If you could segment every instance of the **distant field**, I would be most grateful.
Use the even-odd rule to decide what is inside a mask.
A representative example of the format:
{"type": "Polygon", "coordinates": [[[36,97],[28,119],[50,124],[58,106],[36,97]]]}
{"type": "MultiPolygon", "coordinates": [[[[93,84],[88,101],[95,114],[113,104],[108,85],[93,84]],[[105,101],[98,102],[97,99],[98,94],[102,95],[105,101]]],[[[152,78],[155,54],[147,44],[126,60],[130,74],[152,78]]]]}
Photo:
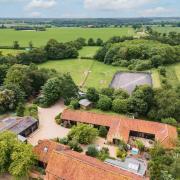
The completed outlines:
{"type": "Polygon", "coordinates": [[[23,52],[23,50],[19,50],[7,49],[0,49],[0,52],[4,55],[11,54],[12,55],[16,55],[22,52],[23,52]]]}
{"type": "Polygon", "coordinates": [[[0,32],[1,41],[0,39],[0,45],[12,45],[14,40],[15,41],[19,41],[20,45],[23,46],[28,46],[29,41],[32,41],[34,45],[38,47],[44,45],[49,39],[53,38],[61,42],[65,42],[74,40],[80,37],[86,38],[87,39],[91,37],[95,39],[100,38],[104,40],[106,40],[113,36],[134,35],[135,33],[133,29],[132,28],[128,28],[122,27],[124,28],[51,28],[46,30],[48,31],[37,31],[39,32],[33,31],[16,31],[12,29],[1,29],[0,32]]]}
{"type": "Polygon", "coordinates": [[[172,31],[177,32],[179,32],[180,34],[180,27],[171,27],[165,26],[167,27],[153,27],[153,29],[162,33],[168,33],[172,31]]]}

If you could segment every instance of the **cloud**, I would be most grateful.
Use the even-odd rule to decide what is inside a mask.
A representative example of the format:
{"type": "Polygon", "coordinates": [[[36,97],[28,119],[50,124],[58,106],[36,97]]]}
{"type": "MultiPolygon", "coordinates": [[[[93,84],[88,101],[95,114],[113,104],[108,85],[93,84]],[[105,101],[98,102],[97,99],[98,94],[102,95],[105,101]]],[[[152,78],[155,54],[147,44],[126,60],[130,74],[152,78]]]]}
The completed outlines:
{"type": "Polygon", "coordinates": [[[25,8],[27,10],[31,10],[36,8],[43,9],[47,9],[55,6],[57,2],[56,0],[31,0],[27,5],[25,8]]]}
{"type": "Polygon", "coordinates": [[[130,9],[137,8],[144,5],[151,3],[155,1],[158,1],[156,0],[84,0],[84,4],[85,8],[89,9],[106,10],[113,10],[130,9]]]}
{"type": "Polygon", "coordinates": [[[171,9],[166,8],[162,7],[155,7],[157,8],[147,9],[145,10],[140,13],[140,15],[145,17],[146,16],[150,17],[157,16],[169,16],[169,12],[170,13],[174,11],[171,9]]]}
{"type": "Polygon", "coordinates": [[[42,17],[42,14],[39,12],[32,12],[27,16],[35,18],[42,17]]]}

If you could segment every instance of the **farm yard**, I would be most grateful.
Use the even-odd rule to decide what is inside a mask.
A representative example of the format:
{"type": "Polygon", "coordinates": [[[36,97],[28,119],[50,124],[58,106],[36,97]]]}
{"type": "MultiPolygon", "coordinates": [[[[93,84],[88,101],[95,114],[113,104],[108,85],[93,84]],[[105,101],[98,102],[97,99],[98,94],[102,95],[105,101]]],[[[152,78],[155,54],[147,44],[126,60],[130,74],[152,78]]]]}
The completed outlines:
{"type": "Polygon", "coordinates": [[[135,31],[131,28],[127,27],[128,28],[122,27],[124,28],[52,28],[48,29],[45,31],[16,31],[13,29],[0,29],[0,34],[1,40],[0,45],[3,46],[8,46],[12,45],[13,41],[19,41],[21,47],[22,46],[28,46],[29,42],[32,41],[35,47],[39,47],[45,45],[49,39],[55,39],[61,42],[66,42],[74,40],[80,37],[82,37],[86,39],[90,38],[94,38],[95,39],[100,38],[104,40],[104,41],[107,40],[113,36],[127,36],[134,35],[135,31]]]}

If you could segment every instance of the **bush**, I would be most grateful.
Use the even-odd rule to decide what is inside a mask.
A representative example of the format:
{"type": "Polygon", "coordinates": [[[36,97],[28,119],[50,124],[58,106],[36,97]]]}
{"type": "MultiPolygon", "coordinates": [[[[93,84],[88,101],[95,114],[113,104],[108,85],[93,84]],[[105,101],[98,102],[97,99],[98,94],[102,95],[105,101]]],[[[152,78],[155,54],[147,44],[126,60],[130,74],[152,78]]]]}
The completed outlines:
{"type": "Polygon", "coordinates": [[[106,138],[108,131],[106,127],[104,126],[100,126],[99,131],[99,136],[102,137],[106,138]]]}
{"type": "Polygon", "coordinates": [[[143,151],[145,147],[142,141],[138,140],[136,140],[135,143],[136,147],[141,151],[143,151]]]}
{"type": "Polygon", "coordinates": [[[74,140],[69,141],[68,145],[69,145],[71,149],[78,152],[82,152],[83,150],[76,139],[72,139],[74,140]]]}
{"type": "Polygon", "coordinates": [[[59,143],[66,145],[69,143],[69,139],[66,137],[59,139],[59,143]]]}
{"type": "Polygon", "coordinates": [[[97,102],[99,99],[99,94],[95,88],[88,88],[87,91],[86,95],[88,100],[92,101],[93,102],[97,102]]]}
{"type": "Polygon", "coordinates": [[[166,71],[165,67],[161,67],[160,66],[159,71],[162,76],[166,76],[166,71]]]}
{"type": "Polygon", "coordinates": [[[97,138],[98,134],[98,130],[94,128],[90,125],[82,124],[78,124],[77,126],[73,126],[71,130],[68,135],[68,138],[71,140],[75,138],[78,142],[78,143],[83,144],[89,144],[95,140],[97,138]]]}
{"type": "Polygon", "coordinates": [[[128,109],[128,100],[126,99],[116,99],[114,100],[113,101],[112,106],[112,110],[117,113],[127,113],[128,109]]]}
{"type": "Polygon", "coordinates": [[[76,99],[72,99],[74,100],[71,100],[70,104],[70,108],[75,109],[79,109],[80,108],[79,101],[76,99]]]}
{"type": "Polygon", "coordinates": [[[97,104],[97,107],[102,110],[105,111],[106,111],[110,110],[112,105],[112,101],[111,98],[107,97],[109,96],[102,95],[104,96],[101,96],[97,104]]]}
{"type": "Polygon", "coordinates": [[[113,88],[105,88],[101,89],[101,94],[105,95],[111,98],[113,96],[114,90],[113,88]]]}
{"type": "Polygon", "coordinates": [[[96,147],[95,145],[90,145],[88,148],[87,152],[86,150],[86,155],[93,157],[97,157],[99,152],[96,147]]]}
{"type": "Polygon", "coordinates": [[[177,122],[176,119],[172,118],[165,118],[161,119],[161,122],[164,123],[169,124],[175,126],[177,126],[177,122]]]}
{"type": "Polygon", "coordinates": [[[125,159],[127,155],[127,152],[124,150],[120,150],[118,147],[116,150],[116,156],[122,160],[126,160],[125,159]]]}
{"type": "Polygon", "coordinates": [[[102,161],[103,161],[109,157],[109,149],[106,147],[104,147],[99,151],[98,158],[99,159],[102,161]]]}
{"type": "Polygon", "coordinates": [[[37,105],[33,104],[29,106],[28,105],[25,111],[25,115],[27,116],[31,116],[35,118],[36,119],[38,119],[38,109],[37,105]]]}

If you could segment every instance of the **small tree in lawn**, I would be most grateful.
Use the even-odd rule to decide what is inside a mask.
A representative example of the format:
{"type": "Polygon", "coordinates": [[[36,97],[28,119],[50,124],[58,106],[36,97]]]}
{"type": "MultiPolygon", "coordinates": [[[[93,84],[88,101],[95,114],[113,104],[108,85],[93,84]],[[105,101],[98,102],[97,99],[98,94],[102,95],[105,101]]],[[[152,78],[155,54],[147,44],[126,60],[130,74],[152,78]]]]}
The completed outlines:
{"type": "Polygon", "coordinates": [[[78,126],[73,126],[73,127],[70,132],[69,131],[68,137],[70,140],[75,139],[81,144],[88,144],[92,143],[97,137],[98,135],[98,131],[95,127],[94,129],[91,125],[81,124],[76,125],[78,126]]]}

